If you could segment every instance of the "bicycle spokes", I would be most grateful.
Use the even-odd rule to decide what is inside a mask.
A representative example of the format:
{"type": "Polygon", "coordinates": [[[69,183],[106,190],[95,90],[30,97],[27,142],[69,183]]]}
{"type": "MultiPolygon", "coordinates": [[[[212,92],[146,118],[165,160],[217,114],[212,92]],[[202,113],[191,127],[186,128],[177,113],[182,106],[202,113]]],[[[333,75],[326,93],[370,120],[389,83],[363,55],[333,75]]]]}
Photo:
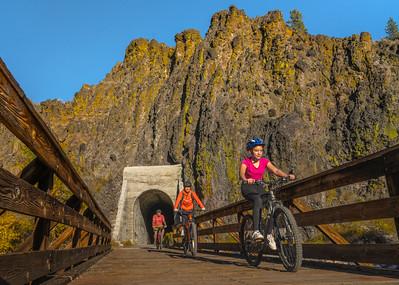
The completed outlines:
{"type": "Polygon", "coordinates": [[[279,250],[279,254],[285,267],[290,271],[296,271],[299,267],[301,263],[302,257],[302,247],[298,231],[295,220],[291,212],[287,208],[283,207],[279,207],[276,211],[274,215],[274,230],[278,248],[279,250]]]}

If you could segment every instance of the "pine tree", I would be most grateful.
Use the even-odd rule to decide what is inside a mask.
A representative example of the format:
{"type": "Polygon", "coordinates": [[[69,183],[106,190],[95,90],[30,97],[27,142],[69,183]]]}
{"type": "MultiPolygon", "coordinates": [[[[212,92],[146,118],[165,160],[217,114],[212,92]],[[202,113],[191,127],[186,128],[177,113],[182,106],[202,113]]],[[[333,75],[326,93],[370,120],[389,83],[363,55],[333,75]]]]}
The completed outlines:
{"type": "Polygon", "coordinates": [[[301,12],[299,10],[295,9],[291,11],[290,12],[290,19],[288,22],[289,26],[293,29],[297,31],[305,32],[306,34],[307,30],[303,21],[301,12]]]}
{"type": "Polygon", "coordinates": [[[387,38],[392,40],[399,39],[399,32],[398,27],[396,23],[393,19],[394,18],[390,17],[387,23],[385,30],[387,34],[387,38]]]}

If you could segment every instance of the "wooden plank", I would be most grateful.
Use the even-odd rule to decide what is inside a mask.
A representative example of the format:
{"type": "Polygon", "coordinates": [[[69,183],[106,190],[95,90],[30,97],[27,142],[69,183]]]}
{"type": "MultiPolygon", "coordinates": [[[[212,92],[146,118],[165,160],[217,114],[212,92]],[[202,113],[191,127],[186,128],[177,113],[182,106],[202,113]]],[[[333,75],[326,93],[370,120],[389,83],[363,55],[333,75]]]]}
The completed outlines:
{"type": "MultiPolygon", "coordinates": [[[[79,228],[75,229],[73,235],[72,240],[71,247],[74,248],[81,245],[80,241],[84,238],[82,237],[81,239],[81,229],[77,229],[79,228]]],[[[91,219],[93,218],[93,214],[89,207],[84,211],[83,216],[89,219],[91,219]]]]}
{"type": "MultiPolygon", "coordinates": [[[[86,247],[90,246],[89,243],[88,245],[90,233],[86,232],[83,232],[80,242],[80,246],[82,247],[86,247]]],[[[107,244],[106,242],[105,244],[107,244]]]]}
{"type": "MultiPolygon", "coordinates": [[[[42,250],[47,249],[49,241],[50,229],[50,220],[41,218],[38,218],[36,222],[35,227],[33,231],[32,244],[32,250],[42,250]]],[[[40,175],[38,182],[38,188],[45,193],[50,189],[52,189],[53,185],[53,171],[47,168],[40,175]]]]}
{"type": "Polygon", "coordinates": [[[16,177],[7,171],[0,168],[0,208],[6,209],[28,215],[44,218],[57,222],[80,228],[86,231],[103,235],[109,235],[109,233],[102,230],[87,219],[68,206],[64,205],[60,202],[46,193],[42,192],[23,180],[16,177]]]}
{"type": "MultiPolygon", "coordinates": [[[[349,244],[349,242],[341,235],[329,225],[316,225],[316,228],[319,230],[334,243],[337,244],[349,244]]],[[[314,210],[303,201],[299,199],[294,199],[293,201],[293,205],[300,213],[309,212],[314,210]]]]}
{"type": "Polygon", "coordinates": [[[49,167],[53,170],[65,185],[78,197],[85,202],[110,230],[111,226],[108,220],[105,216],[89,191],[87,186],[80,177],[63,151],[58,141],[35,110],[32,104],[27,98],[24,93],[0,57],[0,121],[16,136],[27,146],[49,167]]]}
{"type": "Polygon", "coordinates": [[[198,231],[198,236],[206,235],[210,235],[214,233],[216,234],[219,233],[224,233],[239,232],[240,226],[239,222],[234,224],[228,224],[212,228],[212,227],[199,230],[198,231]]]}
{"type": "Polygon", "coordinates": [[[110,249],[110,245],[102,245],[100,246],[95,246],[84,248],[80,248],[60,250],[55,250],[35,251],[24,253],[18,253],[0,256],[0,275],[4,282],[7,282],[11,284],[23,284],[28,283],[38,278],[55,272],[62,269],[67,268],[84,260],[90,257],[106,251],[110,249]]]}
{"type": "MultiPolygon", "coordinates": [[[[237,217],[239,222],[237,223],[238,227],[238,228],[233,230],[236,230],[228,233],[235,241],[236,242],[240,242],[239,233],[238,233],[240,228],[241,222],[240,217],[238,214],[237,217]]],[[[223,219],[217,219],[216,221],[219,226],[221,226],[226,225],[226,224],[223,219]]]]}
{"type": "MultiPolygon", "coordinates": [[[[399,244],[347,244],[343,245],[331,244],[303,244],[303,256],[304,258],[351,262],[371,263],[376,264],[392,264],[397,265],[399,260],[399,244]]],[[[237,243],[198,243],[198,249],[218,250],[238,252],[240,251],[240,245],[237,243]]],[[[265,250],[267,254],[277,254],[277,252],[273,252],[269,250],[265,250]]]]}
{"type": "Polygon", "coordinates": [[[342,245],[330,244],[304,244],[303,247],[304,256],[305,258],[334,260],[339,261],[355,262],[381,264],[399,264],[399,244],[369,244],[365,245],[359,244],[342,245]]]}
{"type": "Polygon", "coordinates": [[[88,246],[87,243],[87,242],[89,235],[87,232],[84,232],[80,234],[81,238],[77,241],[75,245],[73,239],[66,245],[66,248],[86,247],[88,246]]]}
{"type": "Polygon", "coordinates": [[[24,180],[33,185],[37,183],[41,177],[41,176],[48,171],[48,167],[43,163],[41,162],[39,158],[36,157],[36,158],[31,161],[21,172],[18,176],[19,177],[24,180]]]}
{"type": "MultiPolygon", "coordinates": [[[[391,197],[399,197],[399,171],[397,172],[386,175],[386,181],[388,190],[391,197]]],[[[397,214],[394,219],[395,224],[396,228],[397,237],[399,240],[399,218],[397,214]]]]}
{"type": "Polygon", "coordinates": [[[306,212],[295,215],[298,226],[310,226],[324,224],[340,223],[357,221],[377,219],[390,218],[399,216],[399,196],[395,197],[377,200],[339,206],[306,212]]]}
{"type": "Polygon", "coordinates": [[[235,251],[240,252],[240,244],[238,243],[198,243],[198,249],[220,250],[223,251],[235,251]]]}
{"type": "Polygon", "coordinates": [[[67,240],[71,237],[74,231],[74,228],[68,228],[64,230],[57,239],[52,242],[49,247],[51,249],[56,249],[60,248],[61,245],[67,240]]]}
{"type": "Polygon", "coordinates": [[[197,223],[200,223],[214,219],[219,218],[226,216],[235,214],[244,211],[252,209],[252,206],[250,202],[243,200],[241,200],[241,201],[227,205],[223,207],[213,210],[201,215],[197,216],[195,219],[197,223]]]}
{"type": "Polygon", "coordinates": [[[72,268],[66,271],[62,272],[57,272],[57,274],[52,278],[40,284],[43,285],[63,285],[67,284],[71,282],[71,279],[74,279],[84,272],[92,266],[106,255],[107,255],[109,251],[107,251],[103,253],[91,258],[84,262],[72,267],[72,268]]]}
{"type": "Polygon", "coordinates": [[[36,221],[32,237],[32,250],[43,250],[47,249],[49,241],[50,225],[50,220],[40,218],[36,220],[36,221]]]}
{"type": "Polygon", "coordinates": [[[385,172],[391,172],[390,168],[399,168],[399,159],[392,159],[399,157],[399,145],[395,146],[370,155],[357,160],[352,161],[335,168],[322,172],[318,174],[284,186],[279,189],[276,194],[276,197],[284,201],[293,199],[318,193],[335,188],[344,186],[360,182],[385,175],[385,172]]]}
{"type": "MultiPolygon", "coordinates": [[[[32,234],[27,238],[19,245],[15,251],[16,252],[22,252],[26,251],[31,250],[32,246],[33,234],[32,234]]],[[[80,200],[74,195],[70,196],[72,197],[69,197],[65,204],[65,205],[70,207],[76,211],[79,211],[81,204],[80,200]]],[[[57,249],[64,242],[60,240],[59,241],[60,237],[59,237],[49,245],[49,249],[57,249]],[[59,245],[57,246],[55,248],[55,245],[59,245]]],[[[50,231],[54,229],[57,225],[57,223],[53,222],[50,225],[50,231]]],[[[67,230],[70,228],[66,229],[67,230]]]]}

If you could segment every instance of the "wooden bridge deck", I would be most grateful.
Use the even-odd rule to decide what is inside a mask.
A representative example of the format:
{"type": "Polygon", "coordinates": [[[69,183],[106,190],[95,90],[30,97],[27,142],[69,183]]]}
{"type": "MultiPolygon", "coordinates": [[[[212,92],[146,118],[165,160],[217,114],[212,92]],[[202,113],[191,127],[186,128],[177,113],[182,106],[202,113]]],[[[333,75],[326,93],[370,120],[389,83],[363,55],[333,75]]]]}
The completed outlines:
{"type": "Polygon", "coordinates": [[[199,284],[203,285],[212,284],[220,285],[225,284],[294,284],[298,285],[303,284],[399,284],[399,276],[389,275],[384,276],[371,273],[333,267],[317,268],[306,264],[299,272],[295,273],[286,272],[281,264],[269,262],[262,262],[259,268],[248,267],[245,260],[231,255],[224,256],[205,253],[200,253],[197,258],[184,257],[181,251],[166,249],[160,252],[149,248],[129,248],[127,249],[116,249],[96,263],[86,272],[72,282],[73,285],[90,284],[174,284],[199,284]]]}

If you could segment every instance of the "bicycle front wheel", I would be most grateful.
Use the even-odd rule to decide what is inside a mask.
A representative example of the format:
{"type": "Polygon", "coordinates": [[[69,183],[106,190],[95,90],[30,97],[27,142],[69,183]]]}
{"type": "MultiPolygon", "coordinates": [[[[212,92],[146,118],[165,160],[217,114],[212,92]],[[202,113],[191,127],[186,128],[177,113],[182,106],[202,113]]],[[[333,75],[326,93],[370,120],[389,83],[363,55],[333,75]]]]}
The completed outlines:
{"type": "Polygon", "coordinates": [[[278,252],[283,264],[287,271],[296,272],[300,267],[302,263],[302,244],[298,228],[294,217],[290,210],[283,206],[277,206],[274,211],[273,217],[274,221],[274,232],[275,234],[278,252]]]}
{"type": "Polygon", "coordinates": [[[184,227],[184,236],[182,241],[184,254],[186,256],[189,249],[189,245],[188,238],[187,228],[184,227]]]}
{"type": "Polygon", "coordinates": [[[192,223],[191,228],[191,244],[190,242],[191,252],[191,253],[194,258],[197,254],[197,228],[195,223],[192,223]]]}
{"type": "Polygon", "coordinates": [[[261,261],[263,253],[264,243],[256,241],[252,239],[253,229],[254,224],[252,215],[247,215],[243,217],[241,223],[240,232],[240,236],[241,250],[244,257],[247,261],[249,265],[254,266],[258,266],[261,261]]]}

